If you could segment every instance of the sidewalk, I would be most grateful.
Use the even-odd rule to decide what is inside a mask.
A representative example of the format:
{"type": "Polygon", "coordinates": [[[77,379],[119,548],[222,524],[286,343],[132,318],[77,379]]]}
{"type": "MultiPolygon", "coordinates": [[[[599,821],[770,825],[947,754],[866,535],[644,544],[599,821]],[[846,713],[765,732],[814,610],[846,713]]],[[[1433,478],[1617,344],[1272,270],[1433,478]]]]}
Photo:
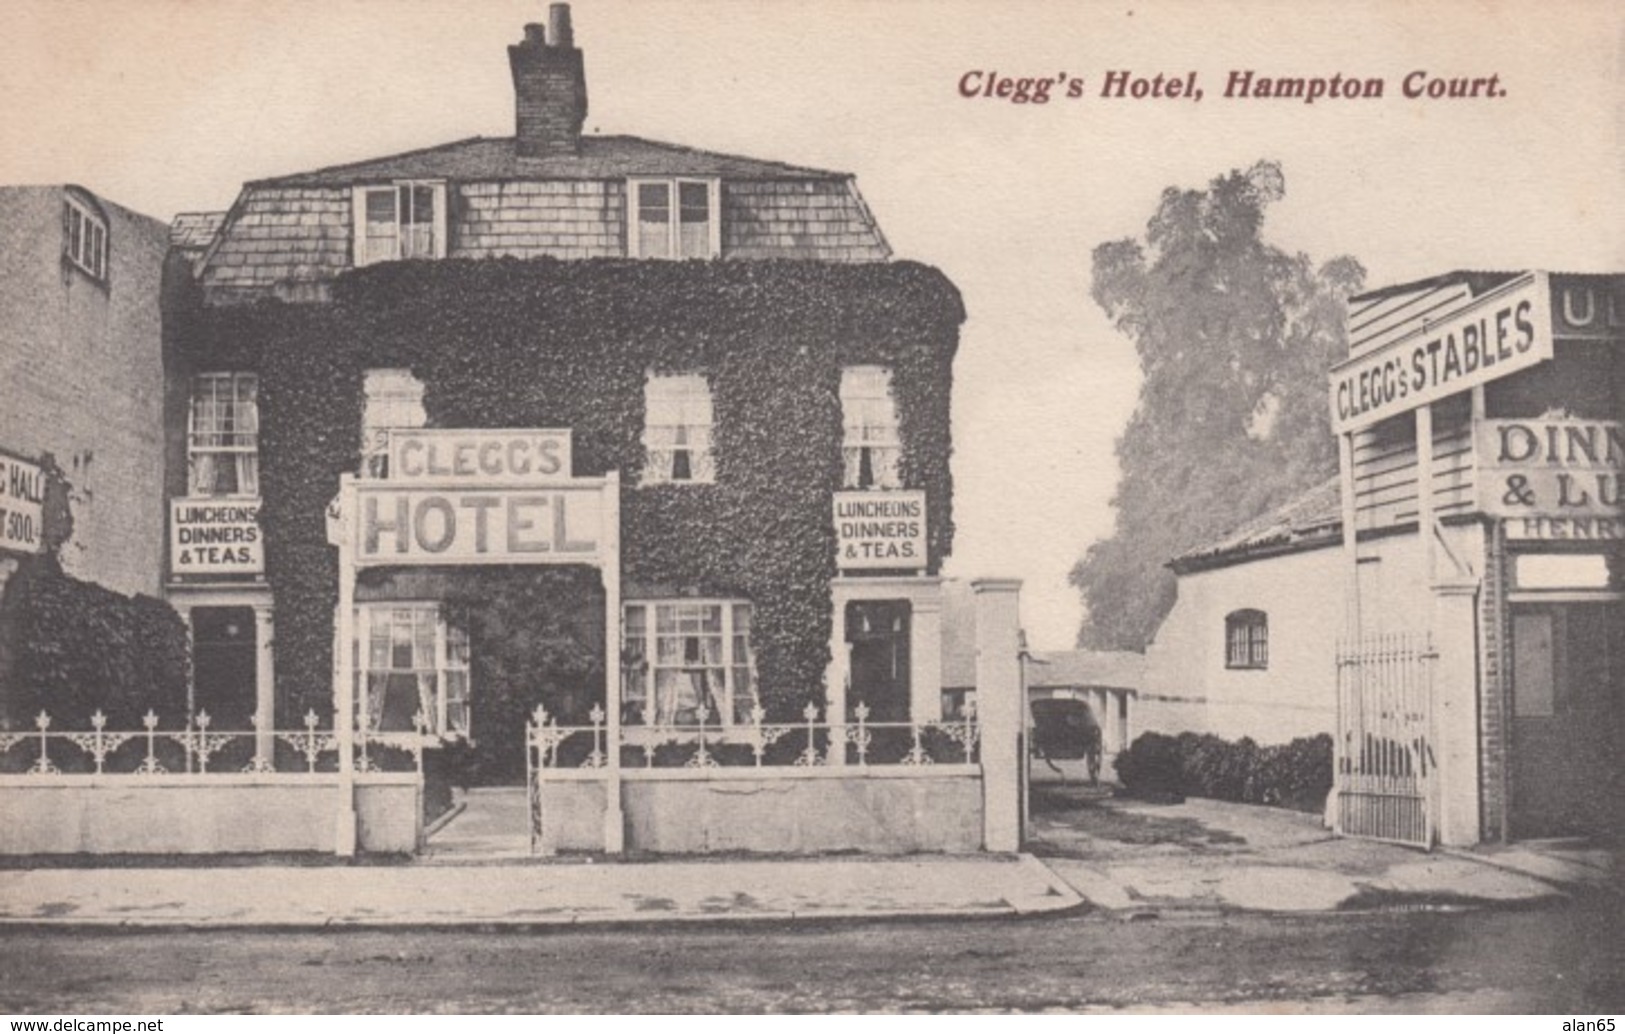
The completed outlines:
{"type": "Polygon", "coordinates": [[[1112,799],[1106,790],[1044,787],[1035,794],[1032,851],[1096,907],[1130,915],[1194,909],[1290,912],[1524,904],[1557,898],[1582,887],[1621,889],[1614,853],[1566,843],[1532,843],[1429,853],[1400,846],[1333,836],[1318,815],[1196,798],[1172,805],[1112,799]]]}

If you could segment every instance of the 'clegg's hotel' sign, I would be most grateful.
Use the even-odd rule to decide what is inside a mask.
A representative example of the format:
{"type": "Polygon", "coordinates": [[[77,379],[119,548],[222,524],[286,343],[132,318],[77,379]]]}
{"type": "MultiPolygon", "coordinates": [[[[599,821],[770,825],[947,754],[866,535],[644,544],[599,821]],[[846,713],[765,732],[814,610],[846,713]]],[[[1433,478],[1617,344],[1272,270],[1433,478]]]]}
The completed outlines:
{"type": "Polygon", "coordinates": [[[1330,379],[1333,428],[1339,433],[1355,430],[1553,358],[1553,325],[1550,310],[1550,291],[1546,274],[1531,273],[1489,292],[1451,313],[1385,346],[1335,366],[1330,379]]]}

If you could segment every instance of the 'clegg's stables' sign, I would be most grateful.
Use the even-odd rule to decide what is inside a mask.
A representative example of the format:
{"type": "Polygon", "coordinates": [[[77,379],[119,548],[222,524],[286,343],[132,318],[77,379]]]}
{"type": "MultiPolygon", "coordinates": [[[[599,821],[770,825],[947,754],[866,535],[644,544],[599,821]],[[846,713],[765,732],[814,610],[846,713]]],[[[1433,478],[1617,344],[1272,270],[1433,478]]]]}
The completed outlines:
{"type": "Polygon", "coordinates": [[[1553,357],[1553,326],[1550,311],[1550,292],[1546,274],[1531,273],[1483,295],[1462,308],[1382,348],[1335,366],[1331,375],[1332,428],[1339,433],[1351,431],[1535,365],[1553,357]]]}

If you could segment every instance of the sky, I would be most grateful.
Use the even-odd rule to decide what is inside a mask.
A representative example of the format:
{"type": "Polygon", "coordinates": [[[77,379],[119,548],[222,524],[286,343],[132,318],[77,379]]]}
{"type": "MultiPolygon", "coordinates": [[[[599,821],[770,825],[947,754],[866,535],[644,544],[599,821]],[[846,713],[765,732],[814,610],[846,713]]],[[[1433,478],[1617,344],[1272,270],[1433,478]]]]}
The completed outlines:
{"type": "MultiPolygon", "coordinates": [[[[1373,287],[1460,269],[1625,270],[1625,5],[1577,0],[1398,3],[952,0],[749,2],[742,0],[574,0],[575,43],[585,51],[590,110],[586,127],[852,173],[898,257],[938,266],[961,288],[969,314],[954,371],[956,544],[946,574],[1023,578],[1023,620],[1035,649],[1070,648],[1083,612],[1066,573],[1092,542],[1113,533],[1114,445],[1133,409],[1140,379],[1134,350],[1089,298],[1090,251],[1102,242],[1141,234],[1165,187],[1191,188],[1267,157],[1283,164],[1287,196],[1269,211],[1266,239],[1320,261],[1347,253],[1365,264],[1373,287]],[[1231,71],[1270,77],[1383,79],[1384,96],[1361,100],[1223,98],[1231,71]],[[1024,104],[960,91],[968,72],[988,78],[1082,78],[1082,97],[1024,104]],[[1196,79],[1203,99],[1100,96],[1109,72],[1196,79]],[[1497,98],[1406,99],[1401,85],[1409,74],[1497,80],[1497,98]]],[[[180,212],[226,209],[244,181],[514,129],[506,47],[547,14],[544,0],[6,0],[8,28],[0,46],[0,184],[78,182],[112,201],[164,220],[180,212]]]]}

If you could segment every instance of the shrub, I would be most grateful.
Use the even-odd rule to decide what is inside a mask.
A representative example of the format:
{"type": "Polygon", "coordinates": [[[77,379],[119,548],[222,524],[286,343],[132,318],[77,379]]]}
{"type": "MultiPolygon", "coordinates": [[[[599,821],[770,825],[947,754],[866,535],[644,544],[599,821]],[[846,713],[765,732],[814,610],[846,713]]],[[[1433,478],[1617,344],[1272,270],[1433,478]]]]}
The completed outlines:
{"type": "Polygon", "coordinates": [[[1286,744],[1261,747],[1248,737],[1233,743],[1210,734],[1183,733],[1176,737],[1146,732],[1116,758],[1117,775],[1127,791],[1138,796],[1184,795],[1319,811],[1332,784],[1332,740],[1328,734],[1296,739],[1286,744]]]}

